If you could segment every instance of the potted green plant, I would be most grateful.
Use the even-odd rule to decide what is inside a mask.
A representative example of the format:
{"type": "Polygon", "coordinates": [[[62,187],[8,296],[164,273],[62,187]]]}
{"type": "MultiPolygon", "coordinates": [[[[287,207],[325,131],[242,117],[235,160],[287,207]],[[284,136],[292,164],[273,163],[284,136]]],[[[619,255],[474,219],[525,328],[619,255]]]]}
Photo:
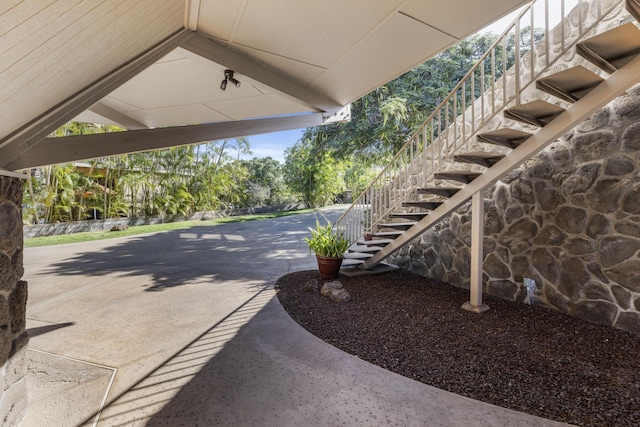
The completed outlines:
{"type": "Polygon", "coordinates": [[[316,219],[316,228],[309,227],[311,234],[311,238],[304,238],[304,241],[308,244],[309,248],[315,252],[321,278],[326,279],[334,278],[338,276],[344,254],[351,243],[343,237],[342,233],[334,232],[333,228],[330,222],[323,226],[316,219]]]}

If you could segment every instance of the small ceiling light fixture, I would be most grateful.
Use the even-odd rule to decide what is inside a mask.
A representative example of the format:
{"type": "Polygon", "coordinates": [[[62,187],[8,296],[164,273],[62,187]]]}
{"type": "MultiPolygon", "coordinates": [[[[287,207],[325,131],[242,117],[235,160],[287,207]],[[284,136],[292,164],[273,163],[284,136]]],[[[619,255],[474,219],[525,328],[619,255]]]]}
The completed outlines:
{"type": "Polygon", "coordinates": [[[240,82],[233,77],[234,73],[234,71],[228,69],[224,71],[224,78],[221,83],[220,85],[220,89],[224,91],[226,88],[229,81],[237,87],[240,87],[240,82]]]}

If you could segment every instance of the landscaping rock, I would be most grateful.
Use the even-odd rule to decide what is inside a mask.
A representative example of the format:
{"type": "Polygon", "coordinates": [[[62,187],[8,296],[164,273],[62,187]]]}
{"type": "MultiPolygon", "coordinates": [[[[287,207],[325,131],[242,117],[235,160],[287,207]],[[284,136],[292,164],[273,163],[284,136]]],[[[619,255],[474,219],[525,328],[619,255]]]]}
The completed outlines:
{"type": "Polygon", "coordinates": [[[329,282],[326,282],[322,287],[319,293],[323,296],[329,296],[329,293],[333,290],[342,289],[343,287],[342,283],[339,281],[333,281],[329,282]]]}
{"type": "Polygon", "coordinates": [[[347,302],[351,300],[351,295],[346,289],[342,288],[340,289],[335,289],[331,290],[328,294],[329,298],[334,302],[339,303],[347,302]]]}
{"type": "Polygon", "coordinates": [[[320,289],[320,284],[318,280],[316,279],[311,279],[304,284],[303,289],[308,292],[313,292],[317,293],[320,289]]]}
{"type": "Polygon", "coordinates": [[[110,231],[123,231],[129,228],[127,224],[117,224],[113,226],[110,231]]]}

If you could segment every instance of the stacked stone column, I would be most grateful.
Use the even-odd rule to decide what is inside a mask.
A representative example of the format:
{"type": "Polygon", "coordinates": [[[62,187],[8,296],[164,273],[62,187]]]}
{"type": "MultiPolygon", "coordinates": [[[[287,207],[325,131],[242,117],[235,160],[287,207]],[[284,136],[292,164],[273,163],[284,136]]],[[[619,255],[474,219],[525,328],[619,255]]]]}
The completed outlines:
{"type": "Polygon", "coordinates": [[[24,270],[23,265],[22,206],[22,197],[23,185],[21,179],[0,176],[0,394],[0,419],[3,426],[17,425],[23,418],[27,404],[26,383],[27,364],[25,355],[28,338],[25,328],[26,318],[27,283],[21,280],[24,270]]]}

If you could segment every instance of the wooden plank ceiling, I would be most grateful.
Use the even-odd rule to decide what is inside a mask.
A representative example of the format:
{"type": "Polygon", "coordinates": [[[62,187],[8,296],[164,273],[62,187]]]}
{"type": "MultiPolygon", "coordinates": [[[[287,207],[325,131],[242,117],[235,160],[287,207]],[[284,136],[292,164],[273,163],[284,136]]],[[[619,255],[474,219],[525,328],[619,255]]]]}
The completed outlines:
{"type": "MultiPolygon", "coordinates": [[[[325,117],[527,2],[527,0],[324,0],[320,2],[290,0],[2,0],[0,8],[0,168],[17,169],[46,163],[37,146],[54,142],[42,139],[53,129],[72,119],[117,124],[131,130],[240,121],[247,121],[247,134],[285,128],[282,118],[316,114],[325,117]],[[268,124],[250,129],[251,119],[279,117],[278,127],[270,128],[268,124]],[[232,69],[240,87],[229,84],[224,91],[219,88],[226,69],[232,69]],[[29,161],[21,161],[29,151],[29,161]]],[[[68,160],[82,156],[82,149],[75,147],[74,154],[60,154],[68,160]]],[[[140,148],[134,145],[118,147],[117,152],[136,151],[140,148]]],[[[63,146],[65,137],[54,143],[63,146]]],[[[205,137],[215,139],[215,131],[205,137]]]]}

